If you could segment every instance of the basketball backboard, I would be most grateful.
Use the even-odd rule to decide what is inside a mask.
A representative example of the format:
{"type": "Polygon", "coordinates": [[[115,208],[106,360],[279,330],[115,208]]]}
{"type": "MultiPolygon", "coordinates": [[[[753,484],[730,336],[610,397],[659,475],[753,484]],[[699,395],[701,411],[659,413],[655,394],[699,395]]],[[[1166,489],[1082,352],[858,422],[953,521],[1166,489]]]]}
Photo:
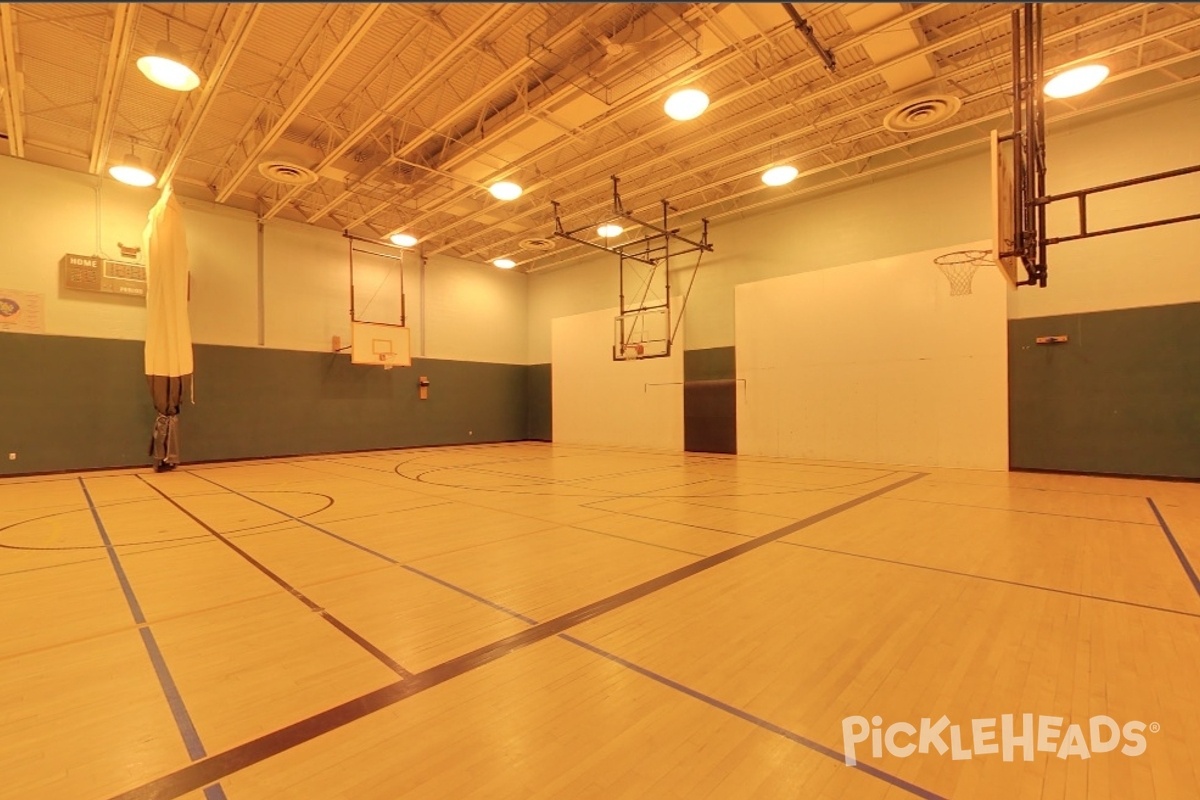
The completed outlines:
{"type": "Polygon", "coordinates": [[[614,360],[631,360],[669,356],[671,335],[669,310],[666,306],[629,312],[618,316],[614,319],[614,335],[612,356],[614,360]]]}
{"type": "Polygon", "coordinates": [[[1010,285],[1017,287],[1019,274],[1024,275],[1024,266],[1019,255],[1001,255],[1016,250],[1017,229],[1019,208],[1014,178],[1017,167],[1014,139],[1001,141],[997,130],[992,130],[990,135],[993,242],[992,256],[1010,285]]]}
{"type": "Polygon", "coordinates": [[[404,326],[392,324],[352,321],[351,354],[351,363],[356,364],[382,366],[389,368],[396,366],[411,366],[410,330],[404,326]]]}

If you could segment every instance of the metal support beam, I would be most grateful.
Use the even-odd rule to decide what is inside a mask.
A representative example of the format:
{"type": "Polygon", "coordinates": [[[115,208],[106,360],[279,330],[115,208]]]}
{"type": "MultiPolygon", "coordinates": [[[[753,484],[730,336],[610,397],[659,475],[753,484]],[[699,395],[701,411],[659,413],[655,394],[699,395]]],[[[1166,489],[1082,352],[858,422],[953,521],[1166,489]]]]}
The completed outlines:
{"type": "Polygon", "coordinates": [[[118,99],[121,92],[132,46],[138,13],[138,5],[133,3],[116,3],[114,7],[113,31],[110,40],[109,49],[100,91],[90,150],[89,173],[95,175],[100,173],[108,154],[115,120],[118,99]]]}
{"type": "Polygon", "coordinates": [[[192,140],[210,109],[216,96],[228,74],[232,64],[246,42],[250,30],[261,12],[261,3],[230,4],[229,10],[236,15],[226,35],[224,44],[205,82],[199,90],[192,111],[178,137],[157,184],[160,189],[169,185],[192,140]]]}
{"type": "MultiPolygon", "coordinates": [[[[396,163],[408,163],[403,160],[416,153],[420,147],[441,134],[470,110],[479,107],[501,89],[505,87],[537,62],[527,55],[521,59],[427,128],[421,131],[382,164],[365,175],[360,183],[369,180],[380,171],[396,163]]],[[[346,189],[307,218],[307,222],[312,223],[326,215],[354,196],[356,190],[352,187],[346,189]]],[[[562,30],[555,34],[553,43],[564,42],[576,35],[583,26],[586,17],[581,14],[562,30]]],[[[369,211],[350,222],[351,228],[369,221],[391,204],[386,202],[374,207],[369,211]]]]}
{"type": "MultiPolygon", "coordinates": [[[[460,55],[463,49],[476,41],[515,10],[515,6],[496,4],[476,18],[474,22],[436,57],[426,64],[418,74],[396,93],[378,110],[362,122],[327,153],[315,170],[319,173],[347,154],[359,141],[415,97],[460,55]]],[[[262,217],[268,220],[276,216],[303,188],[293,187],[274,203],[262,217]]]]}
{"type": "Polygon", "coordinates": [[[225,202],[254,168],[263,154],[274,144],[327,82],[353,49],[367,34],[373,25],[385,15],[389,6],[384,3],[369,3],[348,31],[329,53],[310,79],[282,112],[272,126],[250,150],[228,181],[217,191],[216,202],[225,202]]]}
{"type": "Polygon", "coordinates": [[[15,40],[15,16],[16,12],[11,3],[0,3],[0,86],[3,90],[0,94],[5,120],[9,154],[19,158],[24,158],[23,77],[18,67],[18,57],[15,40]]]}
{"type": "Polygon", "coordinates": [[[783,7],[791,18],[796,28],[804,37],[815,54],[820,57],[828,72],[833,73],[836,69],[836,60],[834,54],[820,42],[808,21],[797,12],[792,3],[782,3],[783,7]]]}

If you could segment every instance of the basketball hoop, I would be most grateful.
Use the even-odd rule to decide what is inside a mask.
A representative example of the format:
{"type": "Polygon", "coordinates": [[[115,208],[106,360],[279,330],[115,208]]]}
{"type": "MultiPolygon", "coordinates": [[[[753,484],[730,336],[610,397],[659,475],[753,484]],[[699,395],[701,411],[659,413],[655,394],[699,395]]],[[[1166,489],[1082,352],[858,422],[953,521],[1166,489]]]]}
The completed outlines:
{"type": "Polygon", "coordinates": [[[622,352],[623,359],[627,361],[637,360],[644,354],[644,346],[639,343],[636,344],[628,344],[623,347],[622,352]]]}
{"type": "Polygon", "coordinates": [[[934,262],[950,282],[950,296],[959,296],[971,294],[973,276],[979,267],[989,265],[993,263],[991,250],[967,250],[948,253],[935,258],[934,262]]]}

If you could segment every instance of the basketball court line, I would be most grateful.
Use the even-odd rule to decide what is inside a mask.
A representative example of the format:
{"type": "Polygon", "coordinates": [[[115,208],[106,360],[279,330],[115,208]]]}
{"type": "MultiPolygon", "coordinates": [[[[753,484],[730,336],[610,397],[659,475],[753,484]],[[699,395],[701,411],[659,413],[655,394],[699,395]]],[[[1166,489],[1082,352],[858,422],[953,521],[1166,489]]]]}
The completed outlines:
{"type": "Polygon", "coordinates": [[[1152,498],[1146,497],[1147,502],[1158,521],[1160,527],[1166,536],[1198,596],[1200,596],[1200,579],[1188,559],[1152,498]]]}
{"type": "MultiPolygon", "coordinates": [[[[800,735],[790,730],[671,679],[568,634],[560,633],[557,638],[578,646],[628,669],[727,713],[731,714],[825,756],[845,764],[845,754],[800,735]]],[[[415,573],[469,598],[531,625],[539,624],[536,620],[466,589],[415,568],[404,567],[415,573]]],[[[863,772],[927,800],[948,800],[941,796],[870,765],[859,762],[854,765],[863,772]]]]}
{"type": "Polygon", "coordinates": [[[1143,609],[1193,617],[1200,619],[1200,612],[1192,612],[1103,596],[1000,578],[963,572],[949,569],[840,550],[796,542],[783,541],[778,544],[895,565],[953,575],[965,578],[1072,596],[1080,598],[1112,603],[1143,609]]]}
{"type": "MultiPolygon", "coordinates": [[[[576,524],[570,523],[555,522],[535,515],[523,513],[505,508],[504,513],[523,518],[548,523],[551,528],[569,528],[600,535],[612,536],[616,535],[589,529],[576,524]]],[[[396,488],[394,485],[361,478],[351,477],[335,473],[331,473],[309,467],[302,467],[324,475],[329,475],[358,481],[383,488],[396,488]]],[[[471,502],[460,497],[456,497],[446,502],[477,509],[482,509],[488,512],[494,512],[497,510],[490,506],[471,502]]],[[[347,464],[346,466],[364,469],[369,471],[390,474],[392,470],[382,470],[351,464],[347,464]]],[[[608,498],[596,498],[593,502],[642,496],[634,494],[608,498]]],[[[646,545],[662,547],[662,546],[640,540],[634,540],[646,545]]],[[[592,508],[587,504],[575,504],[580,508],[592,508]]],[[[543,495],[550,498],[561,497],[561,495],[543,495]]],[[[788,517],[778,516],[779,519],[793,519],[788,517]]],[[[598,511],[605,511],[602,509],[590,509],[598,511]]],[[[539,530],[548,530],[548,528],[539,530]]]]}
{"type": "Polygon", "coordinates": [[[357,542],[351,540],[308,521],[279,510],[263,502],[250,497],[238,491],[203,476],[195,476],[227,492],[287,517],[299,523],[367,553],[393,564],[399,563],[394,559],[357,542]]]}
{"type": "MultiPolygon", "coordinates": [[[[608,473],[592,476],[561,479],[481,468],[475,465],[441,467],[421,473],[423,475],[431,472],[457,470],[511,478],[536,482],[541,484],[570,486],[575,483],[633,476],[676,469],[677,465],[670,464],[631,470],[608,473]]],[[[537,460],[545,461],[545,459],[531,459],[509,462],[489,462],[497,464],[522,463],[537,460]]],[[[395,472],[403,464],[395,464],[390,471],[395,472]]]]}
{"type": "Polygon", "coordinates": [[[156,491],[166,500],[199,525],[206,530],[290,594],[390,669],[403,678],[409,678],[413,674],[400,664],[333,615],[309,598],[304,593],[292,586],[221,533],[212,527],[139,475],[139,479],[156,491]]]}
{"type": "MultiPolygon", "coordinates": [[[[495,462],[500,463],[566,458],[596,454],[633,454],[656,456],[678,456],[682,454],[673,451],[610,447],[576,444],[557,444],[542,440],[517,440],[461,445],[425,445],[364,450],[205,461],[188,464],[186,472],[279,464],[298,465],[314,462],[333,463],[346,458],[384,458],[393,453],[411,456],[401,463],[410,463],[426,456],[448,453],[471,453],[483,449],[501,449],[515,446],[561,450],[571,449],[587,451],[581,454],[549,453],[495,462]]],[[[721,464],[743,463],[814,468],[825,470],[845,470],[889,472],[889,467],[738,454],[710,454],[684,451],[681,466],[693,461],[721,464]]],[[[1191,479],[1107,474],[1010,469],[986,472],[1002,475],[1056,476],[1080,479],[1114,480],[1178,484],[1198,483],[1191,479]]],[[[1083,494],[1144,499],[1146,492],[1126,493],[1122,492],[1016,486],[1006,484],[953,479],[941,474],[931,474],[934,482],[955,485],[978,486],[1047,493],[1083,494]]],[[[90,470],[73,470],[60,477],[29,475],[0,476],[0,485],[75,481],[78,474],[90,470]]],[[[142,466],[97,469],[96,479],[137,476],[147,468],[142,466]]],[[[981,470],[943,468],[947,471],[981,472],[981,470]]],[[[890,474],[900,471],[892,468],[890,474]]]]}
{"type": "MultiPolygon", "coordinates": [[[[751,713],[731,705],[588,643],[564,633],[557,637],[571,643],[661,684],[791,741],[841,764],[845,764],[845,754],[751,713]]],[[[950,800],[945,797],[861,761],[848,766],[925,800],[950,800]]]]}
{"type": "MultiPolygon", "coordinates": [[[[139,634],[188,755],[192,762],[205,758],[207,753],[151,629],[147,621],[102,520],[99,511],[93,502],[84,480],[81,476],[78,481],[87,503],[97,530],[101,538],[132,617],[138,629],[139,634]]],[[[226,800],[226,796],[219,782],[203,788],[206,800],[226,800]]]]}
{"type": "Polygon", "coordinates": [[[926,473],[918,473],[735,546],[687,564],[531,627],[505,637],[390,684],[182,768],[115,796],[110,800],[143,800],[180,796],[301,744],[505,656],[642,598],[841,513],[924,477],[926,473]]]}
{"type": "MultiPolygon", "coordinates": [[[[555,523],[540,518],[520,516],[548,523],[548,528],[529,531],[499,540],[490,540],[487,545],[560,528],[565,528],[598,535],[610,537],[699,557],[704,554],[638,539],[590,529],[577,524],[555,523]]],[[[297,518],[286,512],[255,500],[210,479],[197,476],[234,494],[256,503],[318,531],[382,559],[391,564],[406,566],[387,555],[373,550],[352,540],[309,522],[297,518]]],[[[453,499],[435,503],[407,508],[403,511],[439,505],[451,505],[457,503],[453,499]]],[[[468,545],[467,547],[441,552],[437,555],[445,555],[480,545],[468,545]]],[[[394,512],[379,512],[381,513],[351,519],[363,519],[394,512]]]]}
{"type": "MultiPolygon", "coordinates": [[[[1200,617],[1200,613],[1191,612],[1146,604],[1098,595],[1094,595],[1046,586],[975,574],[926,565],[889,559],[881,557],[796,542],[782,541],[778,544],[822,551],[827,553],[865,559],[902,566],[950,574],[966,578],[1013,585],[1025,588],[1069,595],[1087,599],[1188,616],[1200,617]]],[[[708,532],[744,538],[753,538],[752,534],[733,532],[691,523],[686,523],[646,516],[626,511],[608,511],[607,513],[694,528],[708,532]]],[[[1149,524],[1147,523],[1128,523],[1118,520],[1104,520],[1122,524],[1149,524]]],[[[903,500],[903,498],[887,497],[884,500],[903,500]]],[[[971,508],[975,506],[961,506],[971,508]]]]}
{"type": "MultiPolygon", "coordinates": [[[[888,498],[889,501],[896,502],[921,503],[951,507],[999,511],[1012,513],[1045,516],[1067,519],[1073,519],[1152,527],[1157,527],[1156,523],[1132,520],[1084,516],[1080,515],[969,503],[957,503],[946,501],[897,496],[888,498]]],[[[692,496],[687,499],[679,499],[675,502],[705,507],[733,510],[726,507],[702,502],[709,497],[716,498],[750,496],[760,495],[707,495],[705,496],[692,496]]],[[[745,509],[736,509],[741,513],[776,516],[769,513],[745,509]]],[[[829,493],[854,496],[852,492],[840,491],[836,489],[828,489],[829,493]]]]}

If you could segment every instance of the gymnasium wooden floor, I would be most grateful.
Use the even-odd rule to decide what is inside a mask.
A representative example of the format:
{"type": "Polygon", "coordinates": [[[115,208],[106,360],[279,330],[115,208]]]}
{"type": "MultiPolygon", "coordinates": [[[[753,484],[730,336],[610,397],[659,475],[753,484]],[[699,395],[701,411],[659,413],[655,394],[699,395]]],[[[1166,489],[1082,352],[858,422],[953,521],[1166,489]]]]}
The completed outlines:
{"type": "Polygon", "coordinates": [[[0,797],[11,798],[577,798],[1195,798],[1200,796],[1200,533],[1200,485],[1090,477],[904,468],[516,443],[189,466],[161,475],[142,469],[0,480],[0,797]],[[1002,760],[1000,755],[872,754],[864,741],[855,768],[843,762],[842,718],[858,715],[913,723],[945,715],[969,735],[973,718],[1062,716],[1064,726],[1100,715],[1147,724],[1145,753],[1002,760]]]}

